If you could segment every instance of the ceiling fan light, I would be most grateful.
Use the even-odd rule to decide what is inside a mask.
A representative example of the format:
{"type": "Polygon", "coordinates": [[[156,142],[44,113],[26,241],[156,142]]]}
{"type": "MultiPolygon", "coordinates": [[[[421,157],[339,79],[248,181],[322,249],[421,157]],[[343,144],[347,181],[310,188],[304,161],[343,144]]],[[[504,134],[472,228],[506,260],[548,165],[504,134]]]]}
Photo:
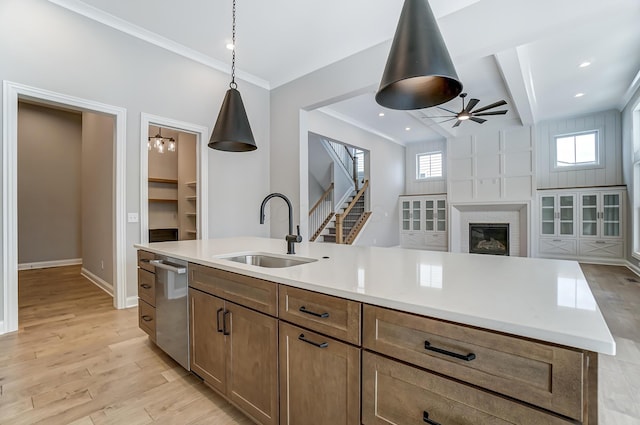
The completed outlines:
{"type": "Polygon", "coordinates": [[[257,148],[248,119],[242,99],[239,91],[233,88],[227,90],[208,146],[213,149],[224,151],[239,152],[253,151],[257,148]]]}
{"type": "Polygon", "coordinates": [[[421,109],[438,105],[453,99],[461,93],[462,86],[427,0],[405,0],[379,89],[375,97],[377,103],[390,109],[405,110],[421,109]]]}
{"type": "Polygon", "coordinates": [[[461,112],[457,117],[457,119],[462,121],[467,120],[471,118],[471,115],[465,112],[461,112]]]}

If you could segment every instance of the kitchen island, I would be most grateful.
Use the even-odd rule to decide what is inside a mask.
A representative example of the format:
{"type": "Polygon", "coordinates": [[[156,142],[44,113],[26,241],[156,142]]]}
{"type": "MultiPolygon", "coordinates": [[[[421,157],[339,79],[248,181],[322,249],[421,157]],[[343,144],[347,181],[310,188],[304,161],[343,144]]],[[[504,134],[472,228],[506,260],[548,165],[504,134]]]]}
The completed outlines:
{"type": "MultiPolygon", "coordinates": [[[[597,423],[597,353],[615,355],[615,343],[577,262],[312,243],[296,244],[297,255],[287,256],[285,240],[246,237],[157,243],[135,246],[142,250],[188,261],[190,265],[191,327],[201,326],[194,322],[195,306],[204,306],[208,297],[218,300],[212,315],[197,315],[200,321],[209,316],[213,332],[232,340],[226,327],[240,325],[240,312],[259,315],[247,320],[247,324],[262,318],[268,319],[258,335],[269,334],[276,344],[263,341],[263,351],[278,350],[271,375],[279,371],[279,409],[257,408],[255,403],[247,403],[259,413],[248,413],[258,423],[296,423],[295,417],[302,408],[294,401],[306,393],[304,379],[297,379],[299,360],[294,343],[302,343],[301,358],[315,359],[316,366],[324,362],[305,348],[328,352],[339,346],[328,364],[342,375],[331,377],[330,392],[340,393],[347,412],[325,423],[479,423],[492,421],[516,423],[597,423]],[[285,268],[268,268],[231,261],[228,257],[259,253],[312,261],[285,268]],[[264,297],[265,302],[249,305],[238,301],[230,282],[249,285],[264,297]],[[431,399],[432,406],[417,413],[415,404],[424,403],[425,397],[431,399]],[[334,326],[321,322],[335,320],[341,323],[334,326]],[[362,398],[362,408],[351,405],[362,398]]],[[[216,344],[193,345],[197,334],[191,329],[192,371],[195,357],[203,358],[216,344]]],[[[214,375],[204,381],[224,395],[224,386],[216,387],[214,375]]],[[[272,377],[260,385],[274,385],[277,392],[278,380],[272,377]]],[[[242,398],[227,397],[246,411],[242,398]]],[[[328,371],[312,369],[309,373],[321,378],[328,371]]],[[[315,381],[315,393],[323,387],[315,381]]],[[[219,358],[228,357],[230,349],[219,358]]],[[[209,369],[200,369],[200,376],[209,369]]]]}

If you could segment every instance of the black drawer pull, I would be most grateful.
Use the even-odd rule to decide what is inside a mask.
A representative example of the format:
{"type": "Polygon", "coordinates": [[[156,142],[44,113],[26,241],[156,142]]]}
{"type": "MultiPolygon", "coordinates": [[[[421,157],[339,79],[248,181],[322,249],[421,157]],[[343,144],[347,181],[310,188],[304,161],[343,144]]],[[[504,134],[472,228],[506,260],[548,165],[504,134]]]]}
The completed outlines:
{"type": "Polygon", "coordinates": [[[305,306],[301,306],[299,309],[300,312],[307,314],[312,315],[316,317],[323,318],[327,318],[329,317],[329,313],[327,312],[322,313],[318,313],[308,310],[307,310],[305,306]]]}
{"type": "Polygon", "coordinates": [[[319,343],[314,342],[305,338],[304,334],[300,334],[298,338],[300,340],[307,343],[319,348],[326,348],[328,347],[328,343],[327,342],[319,343]]]}
{"type": "Polygon", "coordinates": [[[150,289],[151,287],[151,285],[147,284],[141,284],[140,286],[145,289],[150,289]]]}
{"type": "Polygon", "coordinates": [[[429,413],[426,411],[424,411],[423,414],[423,421],[431,425],[441,425],[441,424],[430,419],[429,418],[429,413]]]}
{"type": "Polygon", "coordinates": [[[230,330],[227,329],[227,316],[231,313],[229,310],[225,310],[223,314],[222,320],[223,322],[223,335],[230,335],[230,330]]]}
{"type": "Polygon", "coordinates": [[[221,308],[217,310],[216,315],[216,324],[217,332],[223,332],[223,328],[221,328],[220,321],[220,313],[224,311],[224,308],[221,308]]]}
{"type": "Polygon", "coordinates": [[[148,315],[144,315],[140,317],[146,322],[149,322],[153,320],[154,319],[150,316],[148,315]]]}
{"type": "Polygon", "coordinates": [[[467,361],[473,361],[476,357],[475,353],[470,353],[465,355],[456,353],[450,351],[435,347],[431,346],[430,341],[425,341],[424,346],[425,349],[431,351],[450,356],[459,359],[467,361]]]}

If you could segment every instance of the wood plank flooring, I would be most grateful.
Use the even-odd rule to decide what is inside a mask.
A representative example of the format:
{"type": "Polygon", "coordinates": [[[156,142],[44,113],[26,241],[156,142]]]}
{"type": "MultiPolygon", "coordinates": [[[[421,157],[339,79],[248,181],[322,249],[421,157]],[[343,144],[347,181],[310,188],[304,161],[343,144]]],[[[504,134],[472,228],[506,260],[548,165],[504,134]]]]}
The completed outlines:
{"type": "MultiPolygon", "coordinates": [[[[136,309],[114,310],[110,297],[80,276],[78,266],[20,271],[19,296],[19,315],[20,331],[0,337],[0,424],[73,424],[77,425],[108,424],[190,424],[245,425],[251,423],[243,415],[159,350],[138,327],[136,309]]],[[[640,287],[640,278],[623,267],[592,265],[581,265],[618,345],[618,356],[600,356],[599,395],[599,423],[605,425],[640,425],[640,287]]]]}

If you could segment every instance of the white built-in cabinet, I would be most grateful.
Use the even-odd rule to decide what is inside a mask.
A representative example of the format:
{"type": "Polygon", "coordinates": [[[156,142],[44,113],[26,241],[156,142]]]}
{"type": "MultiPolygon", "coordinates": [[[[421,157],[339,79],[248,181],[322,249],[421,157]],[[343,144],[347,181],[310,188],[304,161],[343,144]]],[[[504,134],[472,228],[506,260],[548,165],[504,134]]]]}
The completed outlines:
{"type": "Polygon", "coordinates": [[[624,210],[625,190],[622,186],[621,187],[601,188],[549,190],[538,191],[538,224],[539,228],[538,253],[539,257],[576,259],[583,260],[607,260],[624,258],[624,225],[624,210]]]}
{"type": "Polygon", "coordinates": [[[402,196],[399,198],[400,232],[400,246],[404,248],[411,248],[443,251],[447,251],[448,245],[447,202],[446,195],[441,194],[439,195],[422,195],[402,196]]]}

